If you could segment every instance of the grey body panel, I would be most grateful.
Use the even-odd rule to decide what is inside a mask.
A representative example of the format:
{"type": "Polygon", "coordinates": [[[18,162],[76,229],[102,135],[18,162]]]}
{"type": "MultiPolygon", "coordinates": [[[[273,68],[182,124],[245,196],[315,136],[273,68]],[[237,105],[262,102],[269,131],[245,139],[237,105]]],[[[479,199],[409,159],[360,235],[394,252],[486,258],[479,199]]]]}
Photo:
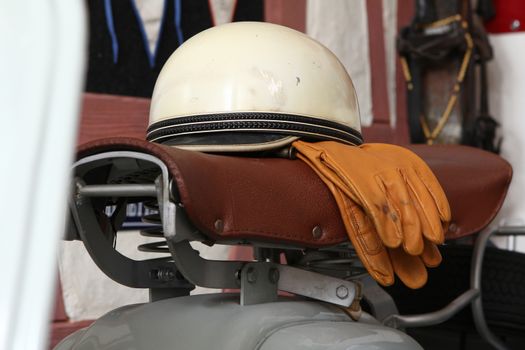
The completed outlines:
{"type": "Polygon", "coordinates": [[[350,323],[346,322],[322,321],[316,321],[303,324],[290,324],[282,327],[271,334],[267,338],[258,349],[263,350],[286,349],[286,350],[313,349],[333,350],[382,349],[394,350],[417,349],[421,349],[417,343],[405,334],[401,333],[397,330],[378,325],[372,325],[359,322],[350,323]]]}
{"type": "Polygon", "coordinates": [[[350,347],[357,349],[422,349],[415,342],[402,332],[381,325],[366,313],[361,321],[355,323],[338,307],[324,303],[284,298],[271,303],[243,306],[239,306],[239,296],[230,294],[209,294],[168,299],[152,303],[132,305],[114,310],[103,316],[86,329],[81,330],[66,339],[57,346],[56,350],[89,350],[152,349],[160,350],[193,349],[227,349],[231,350],[264,349],[345,349],[350,347]]]}

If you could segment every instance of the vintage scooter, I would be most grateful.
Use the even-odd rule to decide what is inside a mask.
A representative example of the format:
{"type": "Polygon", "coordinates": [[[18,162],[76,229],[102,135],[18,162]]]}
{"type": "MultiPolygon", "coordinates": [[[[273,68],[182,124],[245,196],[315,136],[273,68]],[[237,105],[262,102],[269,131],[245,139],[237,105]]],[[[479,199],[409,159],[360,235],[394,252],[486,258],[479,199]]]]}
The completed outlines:
{"type": "MultiPolygon", "coordinates": [[[[478,235],[475,249],[471,288],[443,309],[430,314],[406,316],[399,315],[391,298],[364,274],[359,262],[352,252],[330,196],[319,180],[301,162],[284,159],[255,159],[202,154],[167,148],[140,140],[112,139],[92,143],[81,148],[73,168],[74,179],[70,199],[71,218],[65,239],[81,240],[97,265],[112,279],[125,285],[150,290],[151,302],[117,309],[63,340],[55,349],[124,349],[229,348],[233,349],[314,348],[420,348],[415,342],[398,328],[431,325],[445,320],[462,307],[472,303],[476,322],[481,335],[499,348],[505,348],[487,329],[481,308],[480,279],[483,254],[489,234],[478,235]],[[168,252],[168,257],[139,261],[130,260],[115,250],[114,242],[127,203],[142,202],[157,210],[159,214],[143,218],[159,227],[142,233],[159,237],[159,243],[140,247],[149,251],[168,252]],[[214,244],[248,245],[256,248],[257,256],[253,261],[208,261],[201,259],[189,244],[193,240],[214,244]],[[194,285],[240,289],[240,293],[197,296],[186,296],[194,285]],[[111,216],[106,215],[105,206],[117,207],[111,216]],[[277,290],[288,291],[294,295],[278,295],[277,290]],[[367,311],[360,313],[359,297],[367,311]],[[286,263],[281,263],[281,252],[286,256],[286,263]],[[307,192],[302,181],[308,182],[307,192]]],[[[59,6],[43,2],[35,5],[38,10],[29,13],[37,25],[27,26],[15,16],[28,8],[24,2],[12,2],[5,17],[20,36],[6,36],[14,54],[2,56],[8,73],[2,92],[7,97],[2,104],[4,114],[14,116],[10,122],[13,130],[24,130],[24,138],[9,132],[2,138],[5,155],[18,151],[8,164],[17,171],[4,171],[5,187],[13,190],[9,205],[37,210],[28,215],[14,215],[6,209],[14,235],[5,235],[9,248],[2,260],[7,268],[3,276],[8,288],[7,302],[23,300],[19,312],[11,305],[2,308],[2,324],[11,326],[0,339],[11,348],[37,348],[44,333],[46,291],[50,291],[54,235],[61,220],[42,209],[46,206],[51,213],[58,213],[60,192],[66,175],[65,169],[74,137],[63,130],[75,130],[75,111],[80,97],[84,37],[84,10],[79,2],[65,2],[59,6]],[[43,60],[34,62],[35,45],[13,45],[34,42],[43,60]],[[39,296],[34,295],[35,281],[39,283],[39,296]],[[32,255],[12,256],[22,250],[32,255]]],[[[455,224],[448,237],[453,238],[478,232],[488,224],[500,207],[510,179],[510,166],[500,158],[474,149],[421,146],[415,149],[429,163],[443,185],[451,203],[455,224]],[[474,204],[477,210],[474,216],[469,211],[474,204]]]]}
{"type": "MultiPolygon", "coordinates": [[[[199,153],[129,138],[112,138],[93,142],[80,147],[73,171],[74,180],[70,204],[71,220],[66,239],[82,241],[94,261],[106,275],[125,286],[150,289],[150,303],[127,306],[111,311],[86,328],[78,331],[63,340],[55,349],[278,349],[349,349],[420,349],[419,345],[403,332],[404,328],[428,326],[443,322],[468,305],[472,305],[476,326],[481,336],[502,350],[506,346],[489,331],[483,315],[480,280],[484,250],[491,232],[478,235],[473,258],[471,287],[442,309],[419,315],[400,315],[392,298],[365,273],[349,242],[335,204],[327,188],[302,161],[289,159],[240,157],[199,153]],[[128,203],[139,203],[157,212],[143,217],[144,221],[156,226],[142,231],[142,235],[160,238],[158,242],[139,245],[138,250],[170,254],[156,259],[135,261],[116,251],[114,243],[128,203]],[[249,261],[212,261],[203,259],[191,246],[191,242],[248,246],[255,248],[254,259],[249,261]],[[187,296],[194,285],[233,290],[240,292],[187,296]],[[108,206],[116,207],[111,216],[106,215],[108,206]]],[[[511,176],[511,167],[498,156],[477,149],[460,146],[436,146],[417,145],[410,148],[428,163],[438,178],[448,196],[453,214],[453,222],[447,237],[452,239],[480,232],[492,219],[502,204],[511,176]],[[473,216],[469,208],[478,210],[473,216]]]]}
{"type": "MultiPolygon", "coordinates": [[[[478,236],[471,287],[438,311],[408,316],[400,315],[392,298],[367,275],[350,242],[336,204],[327,187],[305,163],[294,158],[290,143],[298,137],[316,140],[334,140],[353,145],[362,143],[357,98],[350,77],[335,55],[319,43],[292,29],[266,23],[244,22],[223,25],[198,33],[173,53],[158,76],[151,102],[147,140],[116,138],[95,141],[79,148],[74,169],[70,204],[71,220],[66,239],[81,240],[97,265],[110,278],[129,287],[149,288],[151,303],[118,308],[60,342],[56,349],[302,349],[346,349],[350,348],[417,349],[421,347],[401,329],[441,323],[471,303],[480,335],[499,347],[504,348],[487,327],[481,305],[480,291],[481,261],[489,234],[478,236]],[[162,258],[134,261],[115,250],[115,241],[129,203],[140,203],[156,213],[143,216],[145,222],[155,226],[142,231],[142,235],[160,238],[156,242],[139,245],[138,250],[162,253],[162,258]],[[192,246],[192,241],[211,245],[252,246],[254,257],[245,261],[216,261],[203,259],[192,246]],[[194,286],[239,291],[235,293],[188,296],[194,286]],[[273,152],[270,158],[259,152],[273,152]]],[[[415,146],[411,148],[429,164],[446,192],[454,217],[447,236],[451,239],[480,232],[498,212],[510,181],[511,168],[504,160],[490,153],[462,146],[415,146]]]]}

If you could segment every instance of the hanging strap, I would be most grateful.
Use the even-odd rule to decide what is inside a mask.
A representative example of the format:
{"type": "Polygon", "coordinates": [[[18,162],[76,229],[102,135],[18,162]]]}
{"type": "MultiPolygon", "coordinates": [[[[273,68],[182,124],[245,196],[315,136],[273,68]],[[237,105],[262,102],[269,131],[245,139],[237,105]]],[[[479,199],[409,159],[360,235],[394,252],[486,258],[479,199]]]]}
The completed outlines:
{"type": "MultiPolygon", "coordinates": [[[[428,123],[423,115],[420,116],[420,123],[428,145],[432,145],[444,128],[450,117],[452,111],[457,102],[458,96],[461,91],[461,86],[465,77],[468,68],[471,61],[474,45],[472,37],[468,31],[468,24],[459,14],[441,19],[424,26],[423,29],[428,30],[437,29],[441,27],[450,25],[454,22],[458,22],[465,29],[464,38],[466,45],[466,49],[453,87],[446,107],[439,119],[435,128],[431,130],[428,123]]],[[[406,57],[400,56],[401,64],[404,77],[407,83],[407,89],[411,91],[414,87],[412,80],[412,76],[406,57]]]]}

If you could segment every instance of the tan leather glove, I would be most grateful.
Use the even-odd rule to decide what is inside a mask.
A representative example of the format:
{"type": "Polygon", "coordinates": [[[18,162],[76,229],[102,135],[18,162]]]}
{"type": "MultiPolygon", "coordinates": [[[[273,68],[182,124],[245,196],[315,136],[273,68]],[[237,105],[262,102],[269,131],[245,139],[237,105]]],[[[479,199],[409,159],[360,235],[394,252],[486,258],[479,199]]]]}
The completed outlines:
{"type": "Polygon", "coordinates": [[[394,272],[407,287],[414,289],[420,288],[427,283],[428,276],[426,267],[437,267],[441,262],[442,258],[435,244],[430,242],[424,238],[424,248],[422,253],[417,256],[411,255],[404,251],[402,247],[394,248],[387,248],[383,246],[373,224],[363,211],[352,200],[336,189],[338,193],[334,195],[338,204],[348,234],[357,253],[363,264],[372,277],[381,284],[385,286],[391,285],[394,281],[394,272]]]}
{"type": "Polygon", "coordinates": [[[422,287],[427,281],[427,272],[425,266],[432,267],[439,265],[441,261],[441,256],[435,245],[424,239],[424,249],[420,257],[408,254],[401,248],[385,248],[371,220],[357,204],[340,190],[334,183],[324,176],[310,160],[299,153],[298,157],[311,167],[328,187],[335,199],[349,237],[358,255],[364,266],[373,278],[381,284],[385,286],[391,285],[394,281],[394,272],[407,287],[415,289],[422,287]]]}
{"type": "Polygon", "coordinates": [[[445,195],[436,178],[423,160],[409,150],[398,146],[383,144],[367,144],[357,147],[330,141],[315,143],[296,141],[293,145],[302,157],[309,160],[309,164],[364,210],[371,220],[383,244],[389,248],[401,248],[410,255],[417,256],[423,253],[425,246],[425,239],[436,244],[443,244],[445,228],[450,220],[450,209],[445,195]]]}

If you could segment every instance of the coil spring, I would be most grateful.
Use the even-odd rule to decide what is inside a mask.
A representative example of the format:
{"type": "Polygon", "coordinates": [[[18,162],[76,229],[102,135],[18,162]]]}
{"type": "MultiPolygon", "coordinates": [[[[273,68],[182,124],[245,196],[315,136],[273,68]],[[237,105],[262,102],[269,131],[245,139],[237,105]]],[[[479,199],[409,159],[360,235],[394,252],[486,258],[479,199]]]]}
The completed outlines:
{"type": "Polygon", "coordinates": [[[363,266],[352,245],[342,245],[340,246],[321,249],[317,252],[307,253],[301,264],[306,268],[323,274],[332,275],[342,278],[349,279],[358,278],[367,274],[366,270],[363,266]]]}
{"type": "Polygon", "coordinates": [[[142,222],[153,225],[140,231],[140,236],[147,237],[162,238],[162,240],[154,242],[142,244],[138,246],[138,250],[142,252],[159,253],[169,253],[166,240],[164,239],[162,223],[160,215],[158,212],[159,208],[157,201],[154,200],[150,201],[142,202],[145,208],[155,212],[155,213],[142,216],[142,222]]]}
{"type": "Polygon", "coordinates": [[[341,277],[353,279],[367,274],[365,268],[359,264],[356,264],[356,259],[344,258],[339,259],[335,258],[333,259],[326,259],[314,261],[309,261],[306,265],[308,268],[317,272],[330,275],[335,274],[341,277]]]}
{"type": "MultiPolygon", "coordinates": [[[[362,265],[352,245],[341,245],[324,249],[320,249],[316,252],[307,253],[304,260],[300,263],[306,269],[329,275],[334,275],[341,278],[351,279],[359,277],[367,273],[365,269],[362,265]]],[[[138,246],[138,250],[143,252],[158,253],[170,253],[165,239],[158,205],[156,199],[142,203],[145,208],[155,212],[155,213],[142,216],[142,222],[152,225],[140,231],[140,236],[147,237],[161,238],[163,239],[155,242],[142,244],[138,246]]]]}

